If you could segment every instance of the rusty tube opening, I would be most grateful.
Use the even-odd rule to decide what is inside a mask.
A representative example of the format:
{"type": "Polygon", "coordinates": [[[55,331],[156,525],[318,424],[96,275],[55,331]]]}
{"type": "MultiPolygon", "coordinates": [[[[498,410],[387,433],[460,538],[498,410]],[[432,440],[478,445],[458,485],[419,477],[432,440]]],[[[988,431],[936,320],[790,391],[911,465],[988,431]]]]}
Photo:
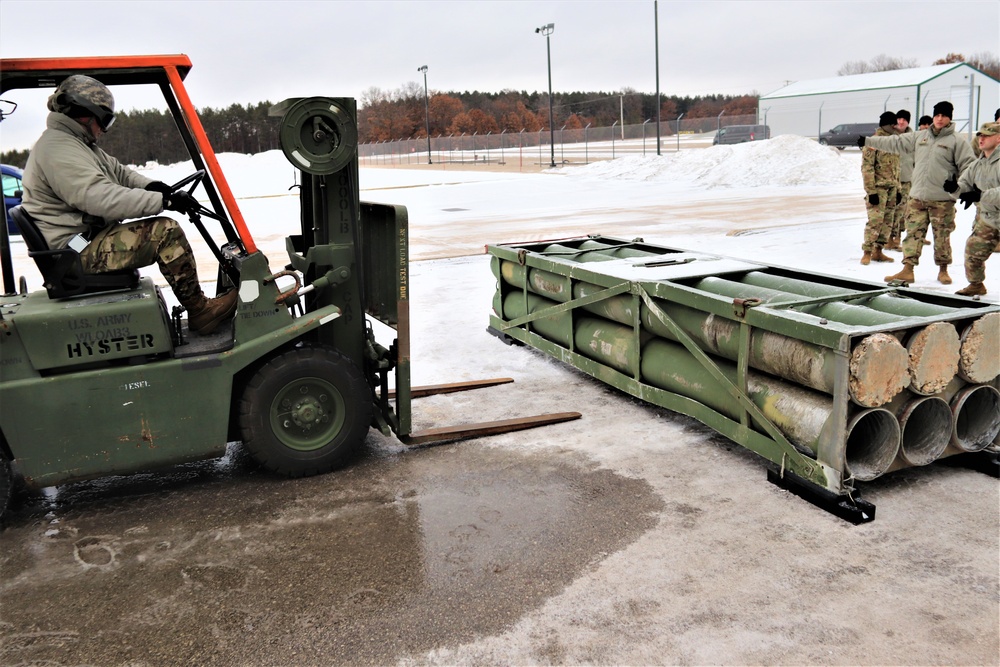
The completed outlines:
{"type": "Polygon", "coordinates": [[[885,472],[896,457],[900,442],[900,426],[895,416],[889,410],[879,408],[863,411],[853,417],[847,426],[845,459],[848,472],[858,481],[867,481],[875,479],[885,472]]]}
{"type": "Polygon", "coordinates": [[[920,466],[932,463],[945,451],[950,440],[953,428],[951,408],[945,400],[939,397],[920,397],[909,402],[899,414],[901,433],[900,455],[909,465],[920,466]]]}
{"type": "Polygon", "coordinates": [[[951,444],[968,453],[979,451],[991,444],[1000,432],[1000,391],[989,385],[966,386],[956,394],[951,401],[951,410],[954,416],[954,425],[951,437],[951,444]]]}

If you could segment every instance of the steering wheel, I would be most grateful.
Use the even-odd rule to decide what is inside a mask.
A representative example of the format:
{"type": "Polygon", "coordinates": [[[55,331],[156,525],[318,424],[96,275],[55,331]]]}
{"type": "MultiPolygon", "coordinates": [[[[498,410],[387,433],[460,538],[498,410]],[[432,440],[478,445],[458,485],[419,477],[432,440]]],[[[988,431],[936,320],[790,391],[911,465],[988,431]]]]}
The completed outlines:
{"type": "Polygon", "coordinates": [[[190,183],[195,183],[188,191],[190,194],[202,181],[206,174],[206,170],[199,170],[191,174],[181,179],[181,180],[170,186],[171,193],[179,190],[190,183]]]}
{"type": "MultiPolygon", "coordinates": [[[[190,194],[201,184],[206,175],[206,170],[199,170],[183,178],[169,187],[171,192],[176,192],[182,189],[189,184],[193,184],[186,190],[190,194]]],[[[208,208],[204,205],[200,205],[200,209],[195,213],[202,215],[221,221],[223,219],[212,209],[208,208]]]]}

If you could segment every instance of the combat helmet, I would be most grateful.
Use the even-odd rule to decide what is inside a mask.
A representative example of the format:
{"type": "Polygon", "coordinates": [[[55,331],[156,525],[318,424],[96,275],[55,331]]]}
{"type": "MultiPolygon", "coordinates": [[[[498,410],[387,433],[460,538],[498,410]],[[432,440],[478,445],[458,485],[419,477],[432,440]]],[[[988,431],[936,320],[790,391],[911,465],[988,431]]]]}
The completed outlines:
{"type": "Polygon", "coordinates": [[[103,131],[107,131],[112,125],[115,119],[113,95],[104,84],[90,77],[82,75],[72,75],[62,81],[53,94],[48,99],[48,108],[52,111],[63,113],[72,117],[87,115],[94,117],[103,131]]]}

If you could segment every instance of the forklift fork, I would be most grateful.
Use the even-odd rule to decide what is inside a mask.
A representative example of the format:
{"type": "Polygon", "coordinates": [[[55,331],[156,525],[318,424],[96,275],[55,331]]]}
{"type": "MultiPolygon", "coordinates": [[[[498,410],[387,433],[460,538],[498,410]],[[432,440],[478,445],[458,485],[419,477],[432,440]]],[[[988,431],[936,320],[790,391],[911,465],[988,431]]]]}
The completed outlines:
{"type": "MultiPolygon", "coordinates": [[[[424,447],[437,445],[458,440],[506,433],[574,420],[583,416],[578,411],[537,415],[510,419],[432,428],[408,433],[398,438],[408,446],[419,446],[424,447]]],[[[495,378],[491,379],[432,385],[410,387],[410,398],[417,398],[464,391],[512,383],[513,378],[495,378]]],[[[388,398],[395,398],[395,391],[391,390],[387,393],[388,398]]]]}

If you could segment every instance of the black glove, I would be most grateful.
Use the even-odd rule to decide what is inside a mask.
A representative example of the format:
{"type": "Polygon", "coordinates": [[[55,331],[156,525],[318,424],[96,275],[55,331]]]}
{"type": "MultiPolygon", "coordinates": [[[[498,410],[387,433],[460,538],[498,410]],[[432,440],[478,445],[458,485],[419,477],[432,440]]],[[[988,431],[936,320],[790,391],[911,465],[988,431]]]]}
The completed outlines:
{"type": "Polygon", "coordinates": [[[944,182],[943,186],[942,186],[945,192],[952,193],[956,192],[958,189],[958,185],[957,181],[954,177],[944,182]]]}
{"type": "Polygon", "coordinates": [[[857,141],[857,146],[862,149],[865,147],[865,137],[861,135],[859,135],[857,141]]]}
{"type": "Polygon", "coordinates": [[[964,204],[964,209],[968,209],[973,203],[980,201],[982,192],[978,187],[974,185],[971,191],[961,193],[959,196],[959,200],[964,204]]]}
{"type": "Polygon", "coordinates": [[[878,193],[868,194],[868,201],[871,206],[878,206],[879,202],[879,197],[878,193]]]}
{"type": "Polygon", "coordinates": [[[145,190],[153,192],[157,192],[164,195],[169,195],[172,191],[170,187],[166,184],[162,182],[157,181],[153,181],[145,186],[145,190]]]}
{"type": "Polygon", "coordinates": [[[184,214],[190,214],[198,211],[201,207],[197,200],[189,193],[183,190],[178,191],[163,195],[164,208],[184,214]]]}

